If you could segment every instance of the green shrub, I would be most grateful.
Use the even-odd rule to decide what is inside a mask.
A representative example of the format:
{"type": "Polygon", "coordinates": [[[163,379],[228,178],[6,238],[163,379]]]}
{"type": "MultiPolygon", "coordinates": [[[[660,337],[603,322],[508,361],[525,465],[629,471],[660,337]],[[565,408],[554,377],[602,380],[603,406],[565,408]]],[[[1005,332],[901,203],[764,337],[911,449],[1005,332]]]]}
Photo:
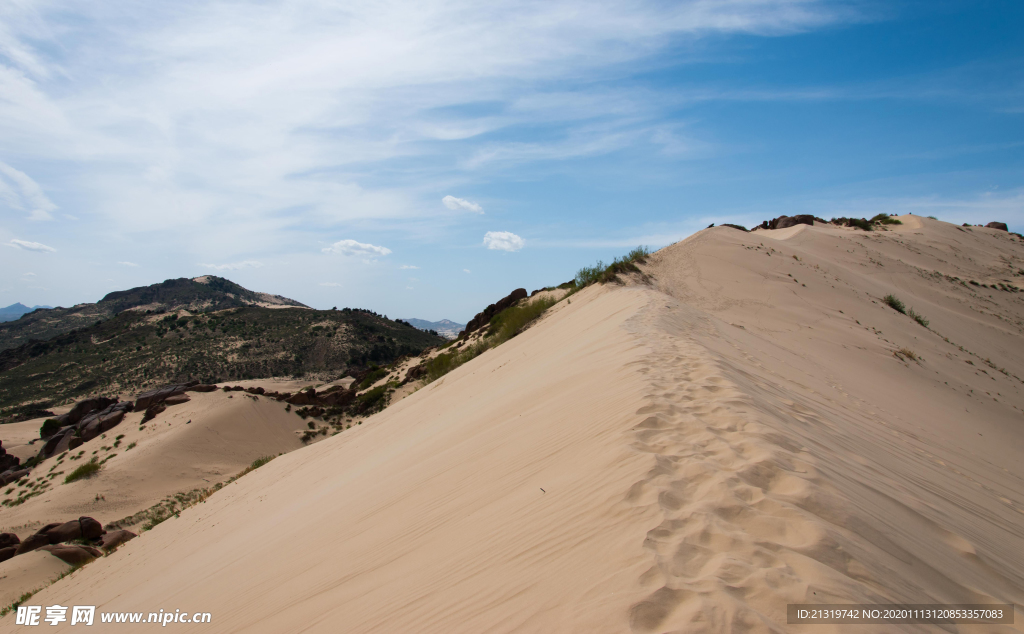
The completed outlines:
{"type": "Polygon", "coordinates": [[[605,283],[615,280],[618,274],[641,271],[636,265],[637,261],[643,264],[650,253],[646,246],[638,246],[622,258],[615,258],[612,263],[607,266],[600,260],[595,267],[584,267],[579,270],[574,280],[576,288],[580,289],[594,283],[605,283]]]}
{"type": "Polygon", "coordinates": [[[892,294],[888,294],[883,298],[883,302],[898,312],[906,315],[906,310],[905,306],[902,301],[897,298],[892,294]]]}
{"type": "Polygon", "coordinates": [[[873,217],[869,222],[885,225],[900,225],[903,223],[898,219],[892,217],[885,213],[881,213],[873,217]]]}
{"type": "Polygon", "coordinates": [[[374,366],[371,366],[371,370],[360,384],[359,387],[360,390],[365,389],[388,374],[388,370],[387,369],[374,366]]]}
{"type": "Polygon", "coordinates": [[[61,427],[60,422],[54,419],[46,419],[40,428],[39,432],[40,438],[48,438],[57,432],[61,427]]]}
{"type": "Polygon", "coordinates": [[[720,226],[723,226],[728,227],[740,230],[745,232],[749,232],[749,230],[745,227],[741,225],[729,223],[724,223],[720,226]]]}
{"type": "Polygon", "coordinates": [[[907,314],[921,325],[927,328],[930,322],[921,315],[916,313],[912,308],[908,310],[907,314]]]}
{"type": "Polygon", "coordinates": [[[101,470],[101,466],[94,458],[88,462],[81,465],[72,471],[65,479],[65,483],[70,483],[82,479],[91,477],[101,470]]]}
{"type": "Polygon", "coordinates": [[[491,343],[491,347],[501,344],[515,336],[528,324],[537,318],[545,311],[557,302],[552,298],[538,298],[533,301],[524,301],[497,314],[491,320],[489,330],[488,339],[495,338],[491,343]]]}

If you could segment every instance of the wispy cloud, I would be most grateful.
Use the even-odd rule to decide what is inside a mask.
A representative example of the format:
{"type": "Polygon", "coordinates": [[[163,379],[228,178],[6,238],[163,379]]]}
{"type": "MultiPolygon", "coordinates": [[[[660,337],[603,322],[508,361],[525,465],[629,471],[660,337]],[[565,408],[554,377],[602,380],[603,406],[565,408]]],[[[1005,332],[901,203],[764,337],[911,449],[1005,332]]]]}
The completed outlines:
{"type": "Polygon", "coordinates": [[[470,269],[463,269],[463,272],[469,274],[471,273],[470,269]]]}
{"type": "Polygon", "coordinates": [[[218,264],[198,263],[202,267],[220,271],[231,271],[249,268],[260,268],[264,265],[261,262],[252,260],[247,260],[243,261],[223,264],[218,264]]]}
{"type": "Polygon", "coordinates": [[[134,263],[129,261],[119,261],[118,264],[122,266],[131,267],[139,267],[138,263],[134,263]]]}
{"type": "Polygon", "coordinates": [[[27,213],[28,220],[53,220],[52,212],[58,208],[45,194],[39,184],[26,174],[0,161],[0,202],[12,209],[27,213]]]}
{"type": "Polygon", "coordinates": [[[500,250],[510,252],[514,252],[522,249],[525,245],[525,241],[519,236],[513,233],[504,231],[491,231],[486,233],[483,240],[483,244],[489,249],[494,250],[500,250]]]}
{"type": "Polygon", "coordinates": [[[485,213],[483,209],[479,204],[460,198],[448,195],[442,199],[443,204],[449,209],[454,210],[463,210],[481,214],[485,213]]]}
{"type": "Polygon", "coordinates": [[[20,249],[38,252],[55,252],[56,249],[41,243],[16,239],[11,239],[7,246],[11,246],[20,249]]]}
{"type": "Polygon", "coordinates": [[[399,268],[403,270],[418,270],[420,267],[413,265],[401,265],[399,268]]]}
{"type": "Polygon", "coordinates": [[[346,239],[336,242],[328,247],[321,249],[325,253],[336,253],[345,256],[358,256],[365,257],[386,256],[393,252],[386,247],[365,243],[361,243],[351,239],[346,239]]]}

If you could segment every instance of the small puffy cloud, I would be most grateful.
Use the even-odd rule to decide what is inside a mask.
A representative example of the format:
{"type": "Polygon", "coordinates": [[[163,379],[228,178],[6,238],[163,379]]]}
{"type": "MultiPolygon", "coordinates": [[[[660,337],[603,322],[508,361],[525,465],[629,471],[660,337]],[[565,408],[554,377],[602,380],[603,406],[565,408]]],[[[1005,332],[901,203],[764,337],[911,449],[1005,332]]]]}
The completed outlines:
{"type": "Polygon", "coordinates": [[[122,266],[131,267],[138,267],[139,265],[135,263],[127,261],[119,261],[118,264],[122,266]]]}
{"type": "Polygon", "coordinates": [[[248,260],[239,262],[217,265],[205,263],[199,263],[199,266],[220,271],[229,270],[237,270],[247,268],[259,268],[263,266],[261,262],[248,260]]]}
{"type": "Polygon", "coordinates": [[[418,270],[420,267],[412,265],[401,265],[399,268],[403,270],[418,270]]]}
{"type": "Polygon", "coordinates": [[[350,239],[346,239],[337,242],[330,246],[321,250],[325,253],[337,253],[346,256],[359,256],[363,257],[384,256],[388,255],[393,252],[386,247],[363,243],[350,239]]]}
{"type": "Polygon", "coordinates": [[[26,174],[0,161],[0,202],[11,208],[28,213],[28,220],[53,220],[52,212],[58,208],[45,194],[39,184],[26,174]]]}
{"type": "Polygon", "coordinates": [[[42,252],[54,252],[57,250],[42,243],[13,239],[8,244],[8,246],[31,251],[42,252]]]}
{"type": "Polygon", "coordinates": [[[452,210],[461,210],[470,211],[476,213],[483,214],[484,210],[479,204],[449,195],[447,195],[442,200],[443,204],[448,208],[452,210]]]}
{"type": "Polygon", "coordinates": [[[522,249],[525,245],[525,241],[519,236],[510,232],[500,231],[496,232],[490,231],[485,234],[483,242],[488,249],[495,250],[501,250],[510,252],[514,252],[522,249]]]}
{"type": "Polygon", "coordinates": [[[328,287],[340,287],[341,285],[340,283],[330,282],[323,282],[318,284],[321,286],[328,287]]]}

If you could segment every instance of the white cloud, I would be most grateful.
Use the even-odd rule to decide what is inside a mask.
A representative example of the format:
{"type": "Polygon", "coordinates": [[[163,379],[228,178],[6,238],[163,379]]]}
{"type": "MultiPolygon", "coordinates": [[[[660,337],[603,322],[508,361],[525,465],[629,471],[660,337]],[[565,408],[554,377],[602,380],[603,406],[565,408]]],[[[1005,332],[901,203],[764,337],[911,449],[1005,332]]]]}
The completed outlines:
{"type": "Polygon", "coordinates": [[[331,282],[323,282],[319,284],[320,286],[329,287],[339,287],[343,286],[339,283],[331,282]]]}
{"type": "Polygon", "coordinates": [[[483,243],[488,249],[495,250],[501,250],[510,252],[514,252],[522,249],[525,245],[525,241],[519,236],[513,233],[503,231],[493,232],[494,231],[485,233],[483,243]]]}
{"type": "Polygon", "coordinates": [[[420,267],[412,265],[401,265],[399,268],[403,270],[418,270],[420,267]]]}
{"type": "Polygon", "coordinates": [[[41,252],[55,252],[56,249],[40,243],[15,239],[11,239],[7,246],[10,246],[26,250],[41,252]]]}
{"type": "Polygon", "coordinates": [[[199,263],[199,266],[220,271],[229,270],[237,270],[247,268],[260,268],[264,265],[258,261],[247,260],[238,262],[222,264],[218,265],[205,263],[199,263]]]}
{"type": "Polygon", "coordinates": [[[442,200],[443,204],[449,209],[454,210],[465,210],[481,214],[485,213],[483,209],[479,204],[449,195],[447,195],[442,200]]]}
{"type": "Polygon", "coordinates": [[[138,267],[139,265],[135,263],[127,261],[119,261],[118,264],[123,266],[130,267],[138,267]]]}
{"type": "Polygon", "coordinates": [[[51,212],[55,211],[57,207],[45,194],[40,186],[28,175],[0,161],[0,202],[13,209],[28,213],[27,218],[31,220],[53,220],[51,212]]]}
{"type": "Polygon", "coordinates": [[[463,269],[464,272],[468,274],[469,274],[472,272],[468,269],[463,269]]]}
{"type": "Polygon", "coordinates": [[[389,255],[392,251],[386,247],[363,243],[350,239],[346,239],[334,243],[329,247],[321,249],[325,253],[337,253],[346,256],[360,256],[364,257],[383,256],[389,255]]]}

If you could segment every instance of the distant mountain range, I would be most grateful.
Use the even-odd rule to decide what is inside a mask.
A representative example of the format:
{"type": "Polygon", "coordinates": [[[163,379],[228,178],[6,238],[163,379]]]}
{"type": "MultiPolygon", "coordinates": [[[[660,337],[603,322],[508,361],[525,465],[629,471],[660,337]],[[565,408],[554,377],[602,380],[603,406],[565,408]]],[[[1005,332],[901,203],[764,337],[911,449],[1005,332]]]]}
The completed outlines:
{"type": "Polygon", "coordinates": [[[25,314],[40,308],[48,309],[53,307],[47,306],[33,306],[31,308],[20,303],[16,303],[0,309],[0,322],[11,321],[16,320],[25,314]]]}
{"type": "Polygon", "coordinates": [[[428,331],[432,330],[444,337],[450,339],[454,339],[465,328],[465,324],[461,324],[445,319],[435,322],[419,319],[406,319],[406,321],[416,328],[422,330],[428,331]]]}
{"type": "MultiPolygon", "coordinates": [[[[26,311],[0,326],[0,350],[10,349],[26,343],[31,339],[44,340],[108,319],[126,310],[160,312],[184,310],[191,312],[206,312],[231,308],[254,306],[273,308],[295,307],[309,308],[299,302],[276,295],[251,291],[229,280],[214,276],[203,276],[195,278],[178,278],[147,286],[109,293],[98,302],[81,304],[68,308],[59,307],[30,313],[26,311]]],[[[23,306],[17,303],[12,308],[23,306]]]]}

